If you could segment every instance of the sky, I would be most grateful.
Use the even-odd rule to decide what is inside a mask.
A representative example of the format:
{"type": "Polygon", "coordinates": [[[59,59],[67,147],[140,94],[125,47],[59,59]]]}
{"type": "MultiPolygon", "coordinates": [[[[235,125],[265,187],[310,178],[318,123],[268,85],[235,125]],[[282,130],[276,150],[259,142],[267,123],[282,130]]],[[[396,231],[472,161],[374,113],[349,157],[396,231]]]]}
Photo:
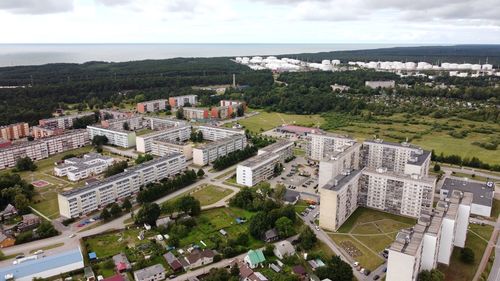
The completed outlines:
{"type": "Polygon", "coordinates": [[[139,0],[0,0],[0,43],[369,43],[402,44],[500,44],[500,0],[139,0]]]}

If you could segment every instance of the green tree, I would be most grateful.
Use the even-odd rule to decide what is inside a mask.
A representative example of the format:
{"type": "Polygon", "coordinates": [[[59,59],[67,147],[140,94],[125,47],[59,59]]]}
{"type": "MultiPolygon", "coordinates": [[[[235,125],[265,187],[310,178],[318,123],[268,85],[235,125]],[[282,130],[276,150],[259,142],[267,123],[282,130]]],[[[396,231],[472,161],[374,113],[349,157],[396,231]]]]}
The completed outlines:
{"type": "Polygon", "coordinates": [[[25,213],[29,212],[29,201],[24,194],[20,193],[19,193],[15,195],[14,201],[14,205],[21,213],[25,213]]]}
{"type": "Polygon", "coordinates": [[[316,275],[321,279],[325,279],[327,278],[332,280],[341,281],[350,281],[354,279],[352,268],[349,264],[341,260],[340,256],[334,256],[326,262],[326,266],[320,267],[316,269],[316,275]]]}
{"type": "Polygon", "coordinates": [[[97,135],[93,137],[92,141],[92,145],[100,147],[101,146],[107,144],[109,140],[108,139],[106,136],[101,136],[97,135]]]}
{"type": "Polygon", "coordinates": [[[469,264],[473,264],[475,259],[475,255],[472,249],[465,247],[467,248],[462,248],[460,251],[460,260],[464,263],[469,264]]]}
{"type": "Polygon", "coordinates": [[[293,222],[287,217],[281,217],[277,220],[276,221],[275,226],[279,233],[280,237],[285,238],[290,236],[294,234],[293,222]]]}
{"type": "Polygon", "coordinates": [[[200,168],[197,173],[198,178],[202,178],[205,174],[204,170],[200,168]]]}
{"type": "Polygon", "coordinates": [[[177,202],[177,209],[185,213],[192,214],[190,215],[196,216],[200,214],[201,212],[201,206],[200,201],[195,198],[192,196],[182,196],[177,202]]]}
{"type": "Polygon", "coordinates": [[[300,242],[299,244],[301,248],[307,251],[314,247],[317,241],[317,238],[315,234],[308,226],[304,226],[300,234],[299,238],[300,242]]]}
{"type": "Polygon", "coordinates": [[[182,107],[179,107],[177,111],[176,112],[176,118],[182,120],[186,117],[184,117],[184,112],[182,107]]]}
{"type": "Polygon", "coordinates": [[[132,205],[129,199],[130,198],[125,198],[122,204],[122,208],[128,212],[130,212],[131,208],[132,210],[132,205]]]}
{"type": "Polygon", "coordinates": [[[142,224],[146,223],[150,225],[155,225],[156,220],[157,220],[160,215],[160,210],[161,212],[159,205],[155,203],[144,203],[142,207],[137,213],[135,217],[135,223],[138,224],[142,224]]]}
{"type": "Polygon", "coordinates": [[[435,164],[433,168],[434,172],[438,172],[442,169],[441,168],[439,164],[435,164]]]}
{"type": "Polygon", "coordinates": [[[41,238],[45,238],[55,236],[59,234],[59,233],[54,227],[51,222],[43,220],[45,221],[40,222],[42,223],[37,227],[36,231],[37,235],[41,238]]]}
{"type": "Polygon", "coordinates": [[[129,131],[130,130],[130,126],[128,122],[124,122],[123,125],[123,130],[129,131]]]}
{"type": "Polygon", "coordinates": [[[110,208],[110,211],[109,211],[112,217],[115,218],[119,216],[121,214],[122,210],[120,206],[116,203],[113,203],[110,208]]]}
{"type": "Polygon", "coordinates": [[[139,155],[135,160],[135,162],[136,164],[140,164],[145,162],[153,160],[154,157],[150,154],[142,154],[144,155],[139,155]]]}
{"type": "Polygon", "coordinates": [[[108,167],[104,173],[104,177],[106,178],[123,172],[128,166],[128,165],[127,161],[123,161],[116,163],[108,167]]]}
{"type": "Polygon", "coordinates": [[[37,168],[33,161],[30,157],[24,157],[18,159],[15,166],[15,170],[20,171],[35,171],[37,168]]]}
{"type": "Polygon", "coordinates": [[[444,277],[445,277],[443,273],[436,269],[431,269],[433,270],[424,270],[419,273],[417,281],[444,281],[444,277]]]}
{"type": "Polygon", "coordinates": [[[100,215],[101,219],[103,219],[105,221],[109,220],[111,217],[111,215],[107,208],[104,208],[101,213],[100,215]]]}

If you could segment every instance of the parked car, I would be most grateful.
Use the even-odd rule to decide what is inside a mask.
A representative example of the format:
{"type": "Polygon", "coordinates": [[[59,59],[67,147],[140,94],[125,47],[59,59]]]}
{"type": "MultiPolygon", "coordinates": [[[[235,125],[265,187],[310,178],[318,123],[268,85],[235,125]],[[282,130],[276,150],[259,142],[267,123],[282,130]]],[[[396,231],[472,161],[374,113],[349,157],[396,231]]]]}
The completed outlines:
{"type": "Polygon", "coordinates": [[[373,280],[377,280],[381,277],[379,275],[375,275],[373,278],[373,280]]]}

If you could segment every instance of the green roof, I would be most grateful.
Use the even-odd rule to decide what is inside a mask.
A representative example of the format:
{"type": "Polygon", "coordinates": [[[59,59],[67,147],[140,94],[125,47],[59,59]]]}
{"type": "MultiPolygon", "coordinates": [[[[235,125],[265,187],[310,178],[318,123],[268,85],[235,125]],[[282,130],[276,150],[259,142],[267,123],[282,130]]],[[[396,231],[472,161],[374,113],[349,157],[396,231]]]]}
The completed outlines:
{"type": "Polygon", "coordinates": [[[257,249],[259,250],[250,250],[247,254],[249,258],[250,263],[254,265],[261,263],[265,261],[265,257],[262,251],[263,250],[257,249]]]}

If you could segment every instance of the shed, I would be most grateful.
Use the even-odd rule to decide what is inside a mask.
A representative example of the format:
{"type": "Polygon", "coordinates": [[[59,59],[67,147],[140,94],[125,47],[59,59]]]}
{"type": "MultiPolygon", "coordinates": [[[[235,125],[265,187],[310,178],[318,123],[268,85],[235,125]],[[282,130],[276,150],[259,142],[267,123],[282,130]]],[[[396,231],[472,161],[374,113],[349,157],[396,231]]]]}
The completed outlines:
{"type": "Polygon", "coordinates": [[[90,260],[96,260],[97,258],[97,256],[95,252],[92,252],[88,253],[88,256],[90,260]]]}

